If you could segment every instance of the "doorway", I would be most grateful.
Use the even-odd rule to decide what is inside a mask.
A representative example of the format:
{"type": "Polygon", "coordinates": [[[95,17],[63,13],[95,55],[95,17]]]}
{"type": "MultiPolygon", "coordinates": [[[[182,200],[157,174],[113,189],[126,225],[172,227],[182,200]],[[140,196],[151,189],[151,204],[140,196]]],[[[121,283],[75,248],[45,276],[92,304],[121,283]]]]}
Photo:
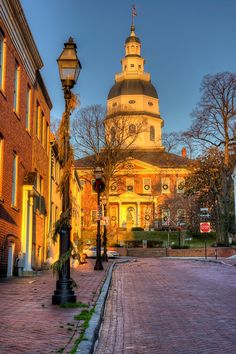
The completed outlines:
{"type": "Polygon", "coordinates": [[[8,258],[7,273],[7,277],[12,277],[13,275],[14,259],[15,244],[14,242],[10,242],[8,248],[8,258]]]}

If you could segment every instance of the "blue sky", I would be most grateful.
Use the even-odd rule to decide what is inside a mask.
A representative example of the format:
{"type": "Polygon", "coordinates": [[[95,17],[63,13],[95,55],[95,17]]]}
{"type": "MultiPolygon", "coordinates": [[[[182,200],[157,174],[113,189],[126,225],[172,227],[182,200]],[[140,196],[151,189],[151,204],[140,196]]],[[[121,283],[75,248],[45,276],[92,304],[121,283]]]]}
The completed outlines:
{"type": "MultiPolygon", "coordinates": [[[[151,73],[152,82],[158,91],[161,114],[165,122],[164,132],[188,129],[191,123],[191,118],[190,114],[200,98],[199,89],[203,75],[226,71],[236,72],[236,48],[235,44],[236,22],[236,0],[136,0],[136,9],[138,15],[135,19],[136,33],[142,41],[142,55],[146,60],[145,70],[151,73]]],[[[99,104],[106,105],[106,100],[109,90],[114,83],[114,75],[121,70],[120,60],[124,55],[124,43],[130,32],[131,18],[131,7],[134,1],[126,0],[39,0],[21,0],[22,6],[44,64],[42,74],[53,104],[51,115],[52,119],[61,117],[64,107],[64,100],[56,60],[61,52],[67,39],[72,36],[77,44],[79,57],[82,65],[82,70],[76,86],[73,91],[79,94],[82,107],[92,104],[99,104]]]]}

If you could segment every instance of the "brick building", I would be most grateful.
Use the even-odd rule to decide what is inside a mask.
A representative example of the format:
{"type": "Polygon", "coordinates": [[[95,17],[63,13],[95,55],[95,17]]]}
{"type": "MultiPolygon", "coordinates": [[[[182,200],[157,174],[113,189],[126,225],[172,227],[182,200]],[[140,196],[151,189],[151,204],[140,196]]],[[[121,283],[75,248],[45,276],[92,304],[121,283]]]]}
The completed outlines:
{"type": "Polygon", "coordinates": [[[31,33],[19,1],[2,0],[0,4],[0,276],[11,276],[20,251],[25,273],[40,268],[46,256],[45,235],[47,231],[47,213],[49,202],[48,198],[49,192],[48,188],[49,176],[49,139],[51,102],[40,73],[43,63],[31,33]]]}

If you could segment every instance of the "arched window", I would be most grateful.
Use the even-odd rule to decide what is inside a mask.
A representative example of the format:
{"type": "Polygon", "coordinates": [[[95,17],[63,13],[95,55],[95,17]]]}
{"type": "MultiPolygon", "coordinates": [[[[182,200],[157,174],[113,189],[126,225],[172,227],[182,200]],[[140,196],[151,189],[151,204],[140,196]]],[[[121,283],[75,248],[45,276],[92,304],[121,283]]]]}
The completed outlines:
{"type": "Polygon", "coordinates": [[[132,123],[129,127],[129,134],[133,135],[134,134],[136,133],[136,126],[133,124],[132,123]]]}
{"type": "Polygon", "coordinates": [[[150,126],[150,141],[155,141],[155,130],[154,126],[150,126]]]}

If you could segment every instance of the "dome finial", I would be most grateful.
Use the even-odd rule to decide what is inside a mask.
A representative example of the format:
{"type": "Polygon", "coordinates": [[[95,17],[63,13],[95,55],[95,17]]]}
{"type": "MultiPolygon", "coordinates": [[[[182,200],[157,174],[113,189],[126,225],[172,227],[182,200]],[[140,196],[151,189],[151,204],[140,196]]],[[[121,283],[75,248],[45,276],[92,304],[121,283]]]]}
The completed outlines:
{"type": "Polygon", "coordinates": [[[135,5],[132,5],[132,19],[131,32],[134,32],[135,28],[134,23],[134,16],[137,16],[136,7],[135,5]]]}

